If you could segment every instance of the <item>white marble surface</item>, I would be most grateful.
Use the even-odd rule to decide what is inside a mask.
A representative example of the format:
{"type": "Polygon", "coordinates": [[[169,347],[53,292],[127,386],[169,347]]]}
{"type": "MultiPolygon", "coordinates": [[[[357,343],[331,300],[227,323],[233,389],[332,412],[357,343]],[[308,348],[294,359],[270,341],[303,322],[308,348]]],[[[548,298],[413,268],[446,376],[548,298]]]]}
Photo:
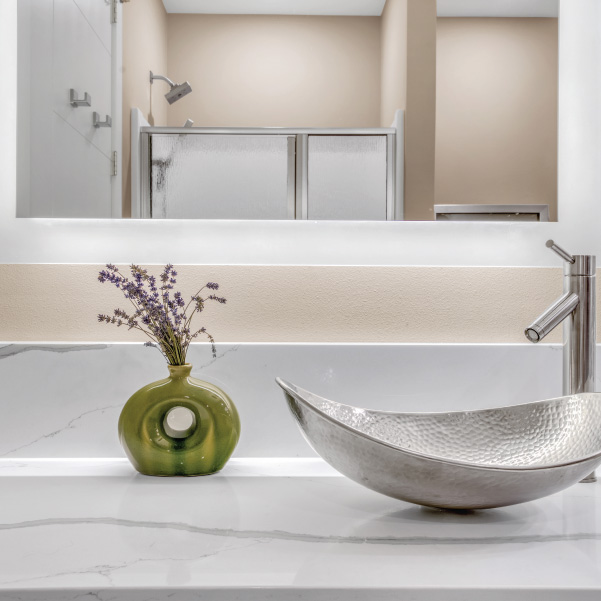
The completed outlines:
{"type": "Polygon", "coordinates": [[[319,459],[277,459],[233,460],[221,474],[203,478],[154,478],[137,475],[125,460],[4,460],[0,460],[0,600],[23,601],[93,600],[108,601],[271,600],[368,601],[401,600],[423,601],[598,600],[601,596],[601,484],[578,485],[546,499],[502,509],[457,513],[425,509],[379,495],[337,475],[319,459]]]}
{"type": "MultiPolygon", "coordinates": [[[[414,411],[429,411],[478,408],[512,404],[550,398],[561,394],[561,347],[551,345],[537,345],[291,344],[219,344],[217,359],[213,360],[206,345],[194,345],[188,358],[194,365],[194,376],[214,382],[228,392],[236,404],[241,415],[242,435],[235,453],[237,457],[291,457],[314,456],[289,415],[281,390],[273,380],[278,376],[331,399],[366,407],[414,411]]],[[[0,457],[123,457],[117,437],[117,420],[122,407],[131,394],[144,385],[166,376],[167,371],[160,353],[139,344],[28,344],[0,344],[0,405],[4,419],[0,420],[0,457]]]]}

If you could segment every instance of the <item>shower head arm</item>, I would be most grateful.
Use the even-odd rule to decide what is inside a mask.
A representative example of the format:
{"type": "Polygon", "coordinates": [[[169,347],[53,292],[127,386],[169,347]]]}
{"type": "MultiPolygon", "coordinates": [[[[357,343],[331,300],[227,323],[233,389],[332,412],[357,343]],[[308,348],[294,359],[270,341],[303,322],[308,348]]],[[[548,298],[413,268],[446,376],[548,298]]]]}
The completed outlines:
{"type": "Polygon", "coordinates": [[[167,77],[160,75],[156,75],[150,70],[150,80],[151,86],[155,79],[159,79],[168,83],[170,87],[170,91],[165,94],[165,97],[169,104],[172,104],[188,94],[192,92],[192,88],[188,81],[186,81],[180,84],[175,83],[167,77]]]}
{"type": "Polygon", "coordinates": [[[171,88],[173,88],[177,86],[177,84],[173,82],[173,81],[166,77],[161,75],[154,75],[152,71],[150,71],[150,83],[152,84],[155,79],[157,79],[165,81],[169,84],[171,88]]]}

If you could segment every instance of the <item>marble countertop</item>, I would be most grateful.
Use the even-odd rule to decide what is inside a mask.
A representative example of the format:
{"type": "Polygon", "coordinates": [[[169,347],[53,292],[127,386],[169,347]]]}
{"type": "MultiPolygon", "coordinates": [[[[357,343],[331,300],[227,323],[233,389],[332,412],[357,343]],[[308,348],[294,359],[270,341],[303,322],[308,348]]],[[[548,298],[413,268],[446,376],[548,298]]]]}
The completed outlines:
{"type": "Polygon", "coordinates": [[[466,601],[525,599],[532,601],[601,599],[601,483],[575,486],[554,496],[517,506],[476,512],[454,513],[422,508],[376,494],[338,475],[320,459],[233,459],[221,474],[203,478],[151,478],[136,474],[126,460],[4,460],[0,461],[0,599],[37,601],[88,600],[108,601],[275,600],[466,601]]]}

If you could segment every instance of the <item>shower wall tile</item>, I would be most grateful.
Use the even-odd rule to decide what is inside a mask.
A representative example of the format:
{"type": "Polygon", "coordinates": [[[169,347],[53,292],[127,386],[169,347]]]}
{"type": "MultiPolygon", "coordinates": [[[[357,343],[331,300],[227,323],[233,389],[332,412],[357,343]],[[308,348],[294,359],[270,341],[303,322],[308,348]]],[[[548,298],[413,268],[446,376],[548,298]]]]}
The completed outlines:
{"type": "MultiPolygon", "coordinates": [[[[111,55],[73,0],[54,0],[53,83],[54,111],[109,158],[111,154],[111,128],[94,128],[92,115],[93,111],[99,112],[102,119],[111,114],[111,55]],[[69,102],[69,88],[75,88],[81,97],[86,91],[92,96],[92,107],[72,107],[69,102]]],[[[63,149],[55,146],[54,151],[60,153],[63,149]]]]}
{"type": "Polygon", "coordinates": [[[20,45],[18,90],[19,96],[19,173],[19,216],[107,218],[111,216],[111,181],[112,129],[93,127],[93,111],[98,112],[103,119],[112,113],[111,88],[111,44],[110,3],[103,0],[19,0],[18,37],[24,42],[20,45]],[[92,107],[72,107],[69,100],[69,91],[72,87],[81,98],[87,91],[91,96],[92,107]]]}
{"type": "Polygon", "coordinates": [[[86,19],[88,23],[100,40],[108,52],[111,53],[112,46],[111,41],[111,3],[105,0],[72,0],[80,10],[86,19]]]}
{"type": "Polygon", "coordinates": [[[48,186],[54,197],[53,208],[54,216],[82,218],[111,218],[111,181],[110,176],[111,160],[86,138],[82,136],[55,113],[52,118],[53,122],[53,139],[56,152],[46,158],[52,165],[52,185],[48,186]],[[77,169],[72,168],[77,164],[77,169]]]}

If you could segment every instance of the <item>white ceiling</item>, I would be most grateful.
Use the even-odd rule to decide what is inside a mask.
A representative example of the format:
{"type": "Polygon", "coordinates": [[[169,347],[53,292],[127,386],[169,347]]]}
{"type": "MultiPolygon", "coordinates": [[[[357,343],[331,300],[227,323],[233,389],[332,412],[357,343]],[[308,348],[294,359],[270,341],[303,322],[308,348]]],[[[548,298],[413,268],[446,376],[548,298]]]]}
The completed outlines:
{"type": "Polygon", "coordinates": [[[437,0],[437,13],[439,17],[559,17],[559,0],[437,0]]]}
{"type": "Polygon", "coordinates": [[[240,14],[270,14],[293,15],[342,15],[365,16],[380,16],[384,7],[386,0],[162,0],[168,13],[240,14]]]}

